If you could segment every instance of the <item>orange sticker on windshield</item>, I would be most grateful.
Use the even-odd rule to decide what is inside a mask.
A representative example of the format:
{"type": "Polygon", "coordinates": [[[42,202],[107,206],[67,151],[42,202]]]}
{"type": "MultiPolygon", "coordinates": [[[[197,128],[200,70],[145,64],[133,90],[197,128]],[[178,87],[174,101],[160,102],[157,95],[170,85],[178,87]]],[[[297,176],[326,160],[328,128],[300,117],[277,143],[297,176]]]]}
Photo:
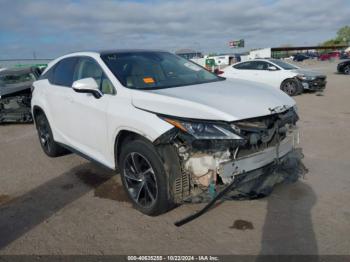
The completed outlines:
{"type": "Polygon", "coordinates": [[[147,84],[151,84],[155,83],[154,79],[151,77],[145,77],[147,78],[143,78],[143,81],[147,84]]]}

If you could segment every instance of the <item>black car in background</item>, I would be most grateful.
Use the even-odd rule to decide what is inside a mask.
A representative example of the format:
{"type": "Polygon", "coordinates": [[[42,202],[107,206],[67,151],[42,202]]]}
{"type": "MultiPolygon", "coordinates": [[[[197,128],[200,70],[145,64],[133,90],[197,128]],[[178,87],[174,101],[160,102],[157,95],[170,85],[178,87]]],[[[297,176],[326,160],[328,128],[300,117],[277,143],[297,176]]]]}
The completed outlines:
{"type": "Polygon", "coordinates": [[[345,74],[350,75],[350,60],[348,60],[343,62],[342,62],[338,64],[337,69],[338,72],[341,73],[345,74]]]}
{"type": "Polygon", "coordinates": [[[32,83],[38,79],[42,71],[42,70],[37,67],[30,67],[26,68],[0,69],[0,123],[23,123],[32,122],[31,107],[30,109],[31,101],[31,89],[32,83]]]}
{"type": "Polygon", "coordinates": [[[301,62],[307,59],[310,59],[310,57],[304,54],[298,53],[299,54],[295,54],[293,58],[293,61],[301,62]]]}

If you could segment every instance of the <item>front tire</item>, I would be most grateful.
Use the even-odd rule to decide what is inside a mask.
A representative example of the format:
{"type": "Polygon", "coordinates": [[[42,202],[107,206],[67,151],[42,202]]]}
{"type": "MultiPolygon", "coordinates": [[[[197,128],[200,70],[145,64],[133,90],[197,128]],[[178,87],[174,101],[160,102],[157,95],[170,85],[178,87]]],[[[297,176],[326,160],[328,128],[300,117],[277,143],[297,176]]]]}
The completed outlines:
{"type": "Polygon", "coordinates": [[[44,113],[39,113],[35,119],[38,134],[40,143],[44,153],[50,157],[57,157],[66,154],[68,151],[62,147],[56,142],[54,140],[51,128],[47,119],[44,113]]]}
{"type": "Polygon", "coordinates": [[[348,65],[344,67],[344,71],[343,69],[344,74],[349,75],[350,75],[350,65],[348,65]]]}
{"type": "Polygon", "coordinates": [[[283,81],[281,85],[281,90],[288,94],[290,96],[295,96],[300,94],[304,91],[303,90],[300,83],[297,80],[293,79],[288,79],[284,81],[283,81]]]}
{"type": "Polygon", "coordinates": [[[170,209],[173,202],[168,199],[168,180],[162,161],[159,156],[154,147],[150,142],[141,139],[137,139],[122,145],[121,152],[119,159],[119,164],[123,186],[127,193],[135,208],[147,215],[155,216],[163,213],[170,209]]]}

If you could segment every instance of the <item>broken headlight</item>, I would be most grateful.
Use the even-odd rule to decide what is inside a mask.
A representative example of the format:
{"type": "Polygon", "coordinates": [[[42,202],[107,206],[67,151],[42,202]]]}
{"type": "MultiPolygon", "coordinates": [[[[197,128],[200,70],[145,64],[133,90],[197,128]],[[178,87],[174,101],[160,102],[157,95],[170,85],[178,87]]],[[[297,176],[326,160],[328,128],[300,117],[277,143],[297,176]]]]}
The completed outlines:
{"type": "Polygon", "coordinates": [[[316,77],[312,76],[301,75],[297,75],[297,78],[303,81],[312,81],[316,79],[316,77]]]}
{"type": "Polygon", "coordinates": [[[215,123],[201,122],[178,119],[174,119],[165,117],[160,117],[164,120],[174,126],[198,139],[234,139],[239,140],[243,138],[236,134],[230,126],[223,123],[215,123]]]}

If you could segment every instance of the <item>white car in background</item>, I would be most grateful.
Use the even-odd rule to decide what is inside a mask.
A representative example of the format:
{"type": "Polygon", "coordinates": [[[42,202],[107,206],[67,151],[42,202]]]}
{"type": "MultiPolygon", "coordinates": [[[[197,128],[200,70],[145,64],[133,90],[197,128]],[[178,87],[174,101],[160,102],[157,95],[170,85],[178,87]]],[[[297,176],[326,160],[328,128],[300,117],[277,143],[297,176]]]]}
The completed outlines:
{"type": "Polygon", "coordinates": [[[278,59],[256,59],[238,63],[222,69],[222,77],[248,80],[266,84],[282,90],[291,96],[297,95],[301,93],[305,90],[318,91],[322,91],[326,86],[326,76],[317,72],[309,70],[305,70],[292,64],[283,61],[278,59]]]}
{"type": "MultiPolygon", "coordinates": [[[[216,195],[223,187],[227,188],[240,177],[239,191],[236,187],[229,194],[249,195],[253,198],[269,194],[274,185],[293,176],[274,172],[275,168],[290,163],[287,159],[294,158],[298,116],[294,100],[281,92],[257,83],[240,80],[229,80],[215,75],[187,60],[170,53],[161,51],[119,50],[115,51],[73,53],[59,58],[50,63],[40,79],[33,84],[32,110],[42,149],[50,157],[60,156],[69,150],[114,170],[119,170],[124,187],[135,207],[145,214],[156,215],[164,212],[177,203],[207,201],[216,195]]],[[[297,169],[285,168],[291,171],[297,169]]]]}

